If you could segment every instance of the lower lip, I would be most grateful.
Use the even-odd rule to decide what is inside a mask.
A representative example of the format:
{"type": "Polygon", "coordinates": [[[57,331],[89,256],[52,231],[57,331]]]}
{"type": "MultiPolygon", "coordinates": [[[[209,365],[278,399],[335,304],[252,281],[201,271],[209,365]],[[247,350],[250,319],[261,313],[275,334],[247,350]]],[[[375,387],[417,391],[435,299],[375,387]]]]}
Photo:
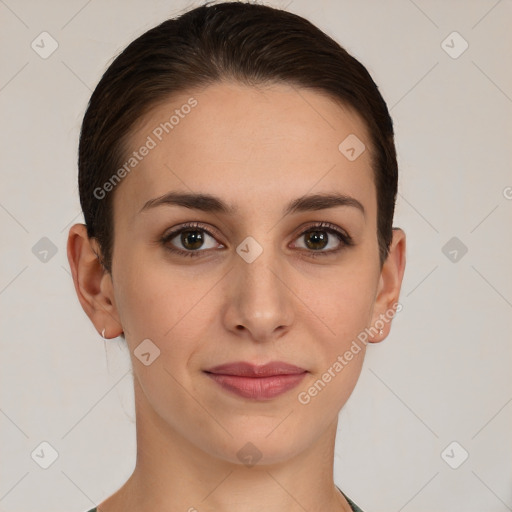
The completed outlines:
{"type": "Polygon", "coordinates": [[[299,374],[278,375],[265,377],[247,377],[208,373],[206,374],[225,389],[245,398],[260,400],[268,400],[282,394],[298,385],[302,380],[307,372],[299,374]]]}

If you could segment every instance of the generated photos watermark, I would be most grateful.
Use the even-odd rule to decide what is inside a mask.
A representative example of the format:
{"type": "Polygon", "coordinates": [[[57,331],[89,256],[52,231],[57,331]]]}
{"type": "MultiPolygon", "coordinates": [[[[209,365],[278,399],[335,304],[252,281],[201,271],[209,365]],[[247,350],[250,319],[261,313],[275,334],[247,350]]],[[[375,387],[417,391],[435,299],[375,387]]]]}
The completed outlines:
{"type": "Polygon", "coordinates": [[[352,342],[349,349],[344,352],[343,355],[339,355],[336,359],[322,375],[319,379],[318,379],[305,391],[301,391],[297,396],[298,401],[303,405],[309,404],[313,398],[319,394],[333,378],[335,378],[361,350],[363,345],[368,343],[368,338],[376,335],[388,323],[393,319],[395,315],[403,309],[403,305],[399,302],[395,302],[386,312],[381,314],[371,327],[367,328],[360,332],[352,342]]]}
{"type": "Polygon", "coordinates": [[[175,109],[174,112],[167,121],[161,123],[152,130],[151,134],[147,136],[145,143],[137,150],[132,152],[130,156],[118,170],[100,187],[94,189],[93,194],[96,199],[101,200],[105,198],[108,192],[111,192],[120,181],[136,167],[164,138],[166,134],[168,134],[191,112],[192,108],[197,106],[198,101],[192,97],[178,109],[175,109]]]}

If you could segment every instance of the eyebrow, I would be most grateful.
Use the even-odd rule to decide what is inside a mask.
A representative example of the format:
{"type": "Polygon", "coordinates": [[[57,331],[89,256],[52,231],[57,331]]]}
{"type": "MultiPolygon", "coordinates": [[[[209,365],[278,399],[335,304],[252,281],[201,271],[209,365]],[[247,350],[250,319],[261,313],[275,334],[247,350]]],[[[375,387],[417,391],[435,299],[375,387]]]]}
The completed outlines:
{"type": "MultiPolygon", "coordinates": [[[[208,212],[230,215],[235,215],[239,210],[237,206],[229,205],[220,198],[210,194],[200,193],[191,193],[170,192],[146,202],[139,212],[140,213],[156,207],[165,205],[170,206],[178,206],[208,212]]],[[[293,200],[287,204],[283,211],[283,216],[299,212],[322,210],[342,206],[356,207],[365,217],[365,209],[361,202],[354,198],[345,194],[333,193],[320,193],[301,196],[293,200]]]]}

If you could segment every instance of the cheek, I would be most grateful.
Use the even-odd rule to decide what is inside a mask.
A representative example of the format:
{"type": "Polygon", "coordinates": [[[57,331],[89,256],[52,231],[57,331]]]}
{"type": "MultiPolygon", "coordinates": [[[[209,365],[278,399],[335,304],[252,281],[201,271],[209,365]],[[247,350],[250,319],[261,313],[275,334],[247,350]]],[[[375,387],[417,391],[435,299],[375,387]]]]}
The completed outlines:
{"type": "Polygon", "coordinates": [[[302,284],[298,283],[298,295],[305,298],[305,302],[310,310],[309,316],[316,316],[325,332],[324,340],[332,340],[331,345],[336,348],[356,335],[367,326],[371,318],[371,312],[373,307],[376,287],[376,282],[371,269],[357,267],[351,266],[341,267],[335,272],[330,273],[328,278],[317,278],[316,285],[310,280],[302,284]]]}
{"type": "Polygon", "coordinates": [[[136,261],[126,258],[122,264],[118,265],[115,290],[116,303],[121,321],[132,350],[144,339],[149,338],[157,345],[165,359],[173,359],[186,358],[185,351],[192,350],[194,339],[202,339],[201,329],[204,329],[207,312],[205,308],[211,308],[211,302],[205,299],[205,295],[211,285],[199,279],[192,279],[186,274],[181,275],[179,269],[160,264],[136,261]],[[167,357],[172,351],[172,358],[167,357]]]}
{"type": "Polygon", "coordinates": [[[117,308],[126,334],[135,342],[146,338],[155,339],[159,338],[172,327],[179,317],[181,307],[183,303],[183,293],[178,288],[170,277],[165,275],[165,269],[159,268],[140,258],[127,255],[115,265],[114,288],[117,308]]]}
{"type": "MultiPolygon", "coordinates": [[[[362,368],[366,346],[356,338],[369,325],[375,292],[375,282],[369,269],[348,268],[348,266],[332,275],[332,279],[323,281],[323,290],[315,288],[313,295],[310,288],[308,305],[315,314],[308,315],[316,327],[310,331],[311,338],[318,340],[316,353],[318,357],[312,374],[300,389],[297,399],[305,414],[323,418],[326,427],[344,405],[354,389],[362,368]],[[324,411],[330,411],[329,415],[324,411]]],[[[303,289],[302,293],[306,294],[307,290],[303,289]]]]}

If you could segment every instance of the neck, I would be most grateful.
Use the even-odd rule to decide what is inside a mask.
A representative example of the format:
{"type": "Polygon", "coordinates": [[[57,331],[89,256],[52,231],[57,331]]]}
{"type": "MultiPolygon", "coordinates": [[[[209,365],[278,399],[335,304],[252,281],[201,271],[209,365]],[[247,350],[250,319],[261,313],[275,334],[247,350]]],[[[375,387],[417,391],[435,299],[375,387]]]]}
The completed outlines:
{"type": "Polygon", "coordinates": [[[306,511],[351,512],[351,507],[334,484],[333,477],[334,449],[337,424],[337,417],[307,449],[282,460],[266,464],[257,463],[251,466],[221,458],[197,446],[161,418],[148,404],[135,378],[135,392],[137,416],[137,455],[136,466],[128,481],[112,496],[98,506],[98,512],[150,512],[174,510],[193,512],[227,512],[235,509],[239,512],[248,512],[256,509],[268,512],[302,512],[306,511]]]}

